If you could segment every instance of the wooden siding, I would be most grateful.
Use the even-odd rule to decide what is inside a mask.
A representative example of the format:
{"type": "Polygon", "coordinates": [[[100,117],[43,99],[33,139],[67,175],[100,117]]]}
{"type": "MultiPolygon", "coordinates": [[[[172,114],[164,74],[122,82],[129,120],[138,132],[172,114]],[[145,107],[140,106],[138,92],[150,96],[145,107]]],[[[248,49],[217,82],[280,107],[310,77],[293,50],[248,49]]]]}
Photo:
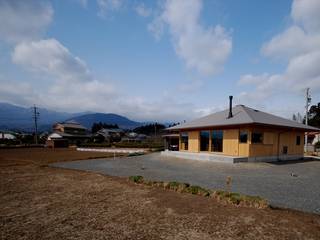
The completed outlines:
{"type": "Polygon", "coordinates": [[[300,132],[285,132],[287,133],[280,134],[280,145],[279,143],[280,149],[280,153],[282,154],[283,147],[286,146],[288,147],[288,155],[292,154],[294,155],[303,153],[304,149],[304,144],[303,146],[304,140],[304,133],[300,132]],[[300,136],[300,145],[296,145],[296,137],[299,136],[300,136]]]}
{"type": "Polygon", "coordinates": [[[229,129],[223,131],[223,153],[224,155],[237,156],[239,155],[238,149],[239,145],[239,140],[238,142],[239,136],[239,130],[237,129],[229,129]]]}
{"type": "Polygon", "coordinates": [[[267,145],[274,144],[274,134],[276,133],[272,132],[264,132],[263,140],[263,144],[267,145]]]}
{"type": "Polygon", "coordinates": [[[249,156],[249,152],[250,148],[249,148],[251,141],[251,133],[249,128],[240,128],[239,133],[240,135],[240,131],[248,132],[247,133],[247,138],[248,136],[247,143],[240,143],[239,141],[239,153],[238,155],[240,156],[247,157],[249,156]]]}
{"type": "Polygon", "coordinates": [[[251,144],[249,154],[250,157],[263,156],[275,156],[283,154],[283,147],[286,146],[288,147],[287,155],[292,155],[303,154],[304,150],[303,146],[303,142],[304,132],[300,131],[281,130],[263,129],[256,129],[255,127],[254,131],[259,131],[264,133],[264,139],[263,144],[251,144]],[[300,135],[300,141],[301,139],[300,145],[296,145],[296,137],[300,135]]]}
{"type": "Polygon", "coordinates": [[[199,140],[199,131],[189,131],[189,150],[187,151],[192,152],[199,152],[199,145],[200,141],[199,140]]]}
{"type": "MultiPolygon", "coordinates": [[[[225,155],[236,156],[250,157],[269,156],[277,156],[278,154],[282,155],[283,147],[287,146],[288,150],[287,155],[294,155],[303,154],[304,150],[303,144],[304,138],[304,132],[302,131],[274,128],[258,127],[254,127],[246,126],[246,127],[235,129],[223,129],[223,151],[221,154],[225,155]],[[263,133],[263,143],[251,144],[251,136],[252,132],[259,132],[263,133]],[[248,134],[248,139],[247,143],[239,143],[239,131],[246,131],[248,134]],[[300,136],[300,145],[296,145],[296,140],[297,136],[300,136]]],[[[199,134],[200,130],[194,130],[192,131],[188,131],[189,134],[188,151],[194,153],[200,151],[200,141],[199,134]]],[[[209,153],[211,150],[211,136],[210,138],[210,142],[209,153]]],[[[213,130],[211,129],[201,129],[204,130],[213,130]]],[[[181,147],[181,140],[180,145],[181,147]]]]}

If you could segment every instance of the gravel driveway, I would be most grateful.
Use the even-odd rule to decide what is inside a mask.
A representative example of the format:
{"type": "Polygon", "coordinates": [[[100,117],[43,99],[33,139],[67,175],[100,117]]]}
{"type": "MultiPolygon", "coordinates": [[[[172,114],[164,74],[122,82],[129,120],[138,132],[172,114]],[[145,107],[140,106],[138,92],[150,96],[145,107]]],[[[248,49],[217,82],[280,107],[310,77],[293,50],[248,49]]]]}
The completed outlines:
{"type": "Polygon", "coordinates": [[[150,180],[172,181],[187,182],[194,185],[198,185],[212,189],[224,189],[227,176],[232,176],[232,191],[252,195],[258,195],[267,199],[273,206],[291,208],[320,214],[320,161],[298,162],[284,164],[258,163],[248,163],[228,164],[203,161],[188,160],[161,156],[158,152],[142,156],[110,159],[105,159],[85,160],[52,164],[51,166],[82,170],[88,170],[114,176],[118,176],[127,177],[133,175],[141,175],[150,180]]]}

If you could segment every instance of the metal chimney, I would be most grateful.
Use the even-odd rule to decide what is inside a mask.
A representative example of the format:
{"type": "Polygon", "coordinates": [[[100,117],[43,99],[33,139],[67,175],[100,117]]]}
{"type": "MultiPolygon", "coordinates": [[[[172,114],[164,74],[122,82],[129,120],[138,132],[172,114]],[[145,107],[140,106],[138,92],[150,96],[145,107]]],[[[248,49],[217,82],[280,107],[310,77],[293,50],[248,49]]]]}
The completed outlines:
{"type": "Polygon", "coordinates": [[[228,118],[232,118],[233,117],[232,110],[232,102],[233,96],[229,96],[229,113],[228,118]]]}

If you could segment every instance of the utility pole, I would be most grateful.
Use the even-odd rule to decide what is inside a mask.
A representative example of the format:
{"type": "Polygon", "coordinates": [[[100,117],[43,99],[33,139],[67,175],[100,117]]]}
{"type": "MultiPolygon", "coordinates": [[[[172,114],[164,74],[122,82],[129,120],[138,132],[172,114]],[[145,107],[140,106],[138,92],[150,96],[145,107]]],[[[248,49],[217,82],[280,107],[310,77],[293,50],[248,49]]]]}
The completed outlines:
{"type": "Polygon", "coordinates": [[[34,104],[33,111],[33,116],[35,128],[34,127],[35,133],[35,144],[38,144],[38,119],[40,114],[37,110],[36,104],[35,106],[34,104]]]}
{"type": "MultiPolygon", "coordinates": [[[[306,91],[306,103],[305,107],[306,115],[305,125],[308,125],[308,112],[309,106],[311,102],[311,97],[309,92],[310,88],[307,88],[306,91]]],[[[305,151],[307,151],[307,134],[305,134],[305,151]]]]}

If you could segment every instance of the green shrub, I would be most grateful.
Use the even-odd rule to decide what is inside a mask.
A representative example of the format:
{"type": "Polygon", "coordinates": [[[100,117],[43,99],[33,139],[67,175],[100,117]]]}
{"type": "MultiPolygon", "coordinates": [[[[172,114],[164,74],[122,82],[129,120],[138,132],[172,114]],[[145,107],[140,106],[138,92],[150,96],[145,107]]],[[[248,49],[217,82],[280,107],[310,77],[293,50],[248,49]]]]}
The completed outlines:
{"type": "Polygon", "coordinates": [[[137,183],[143,183],[144,179],[143,176],[131,176],[130,175],[129,180],[134,182],[137,183]]]}
{"type": "Polygon", "coordinates": [[[211,195],[219,200],[230,202],[235,205],[243,205],[251,207],[260,208],[264,208],[268,207],[268,204],[266,200],[258,196],[254,196],[244,195],[237,193],[230,192],[219,190],[218,190],[213,193],[215,194],[211,195]]]}
{"type": "Polygon", "coordinates": [[[144,152],[136,152],[132,153],[129,153],[128,156],[130,157],[135,156],[139,156],[144,155],[144,152]]]}
{"type": "Polygon", "coordinates": [[[210,191],[199,186],[190,186],[186,188],[186,192],[188,192],[192,194],[206,196],[210,196],[210,191]]]}
{"type": "Polygon", "coordinates": [[[146,180],[141,176],[130,176],[128,180],[138,183],[143,183],[149,186],[154,186],[172,190],[179,192],[185,192],[193,194],[207,197],[212,196],[218,200],[236,205],[251,207],[260,208],[266,208],[269,206],[266,200],[258,196],[254,196],[244,195],[237,193],[227,191],[219,190],[213,192],[207,189],[203,188],[199,186],[194,186],[187,183],[181,183],[174,181],[170,182],[152,181],[146,180]]]}

